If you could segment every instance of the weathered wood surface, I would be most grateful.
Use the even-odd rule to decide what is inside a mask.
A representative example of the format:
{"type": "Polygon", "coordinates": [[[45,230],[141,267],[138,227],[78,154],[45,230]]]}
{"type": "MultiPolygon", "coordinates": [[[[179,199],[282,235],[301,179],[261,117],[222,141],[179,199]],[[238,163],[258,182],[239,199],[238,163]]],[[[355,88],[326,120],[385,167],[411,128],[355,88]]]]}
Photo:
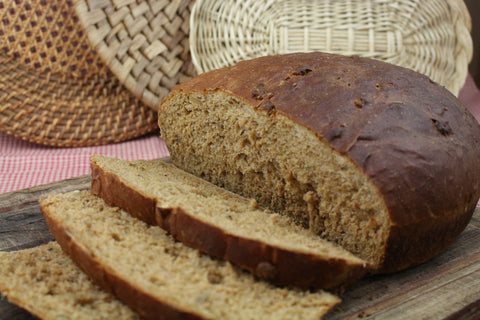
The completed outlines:
{"type": "MultiPolygon", "coordinates": [[[[343,302],[334,312],[327,316],[326,320],[353,319],[390,319],[394,320],[429,319],[480,319],[480,211],[478,208],[469,226],[447,250],[427,263],[397,274],[372,277],[360,282],[346,291],[342,297],[343,302]]],[[[53,240],[42,217],[37,201],[51,192],[65,192],[89,188],[90,176],[83,176],[78,178],[71,179],[42,186],[0,195],[0,250],[8,251],[31,247],[53,240]]],[[[20,320],[33,319],[29,314],[8,303],[5,299],[0,299],[0,319],[16,319],[20,320]]]]}

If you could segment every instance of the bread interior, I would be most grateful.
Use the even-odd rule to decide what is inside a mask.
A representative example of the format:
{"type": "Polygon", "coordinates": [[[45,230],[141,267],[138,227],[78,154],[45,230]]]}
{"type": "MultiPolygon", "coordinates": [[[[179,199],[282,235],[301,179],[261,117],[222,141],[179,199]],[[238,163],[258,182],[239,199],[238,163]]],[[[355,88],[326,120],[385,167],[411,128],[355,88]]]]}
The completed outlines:
{"type": "Polygon", "coordinates": [[[361,170],[350,158],[334,150],[323,138],[279,112],[270,113],[254,108],[246,101],[228,92],[217,90],[204,92],[177,92],[163,103],[159,120],[161,133],[167,144],[173,162],[181,168],[236,193],[254,198],[263,206],[292,218],[297,223],[314,231],[321,236],[340,245],[378,268],[383,259],[386,240],[388,236],[389,222],[386,206],[378,191],[361,170]]]}
{"type": "MultiPolygon", "coordinates": [[[[108,320],[112,319],[121,320],[140,320],[139,316],[111,295],[97,287],[62,251],[57,242],[51,242],[37,247],[17,251],[5,252],[0,252],[0,289],[9,301],[21,307],[41,319],[108,320]]],[[[20,315],[14,319],[20,319],[20,315]]]]}
{"type": "Polygon", "coordinates": [[[318,257],[344,259],[353,264],[364,265],[363,261],[335,244],[321,239],[312,232],[299,226],[286,217],[259,207],[254,199],[242,197],[210,183],[160,160],[156,161],[148,161],[144,160],[128,161],[95,155],[91,158],[95,165],[101,168],[107,174],[113,174],[131,188],[147,197],[156,199],[158,208],[180,208],[188,214],[214,228],[219,227],[227,234],[246,239],[253,239],[277,248],[307,254],[312,254],[318,257]]]}
{"type": "Polygon", "coordinates": [[[152,310],[158,310],[151,303],[168,305],[177,310],[193,315],[185,318],[220,319],[254,319],[261,315],[263,319],[318,319],[340,301],[338,298],[324,291],[305,291],[276,287],[265,282],[257,280],[252,276],[227,262],[211,258],[176,241],[159,227],[149,226],[118,208],[108,206],[102,199],[92,195],[87,191],[78,191],[65,194],[49,195],[42,203],[44,214],[57,231],[55,236],[68,239],[73,244],[68,246],[79,248],[85,252],[89,261],[79,260],[82,256],[74,256],[73,261],[92,266],[89,274],[109,282],[108,287],[123,299],[128,295],[128,301],[137,312],[148,314],[152,320],[152,310]],[[106,277],[95,268],[102,270],[110,276],[106,277]]]}

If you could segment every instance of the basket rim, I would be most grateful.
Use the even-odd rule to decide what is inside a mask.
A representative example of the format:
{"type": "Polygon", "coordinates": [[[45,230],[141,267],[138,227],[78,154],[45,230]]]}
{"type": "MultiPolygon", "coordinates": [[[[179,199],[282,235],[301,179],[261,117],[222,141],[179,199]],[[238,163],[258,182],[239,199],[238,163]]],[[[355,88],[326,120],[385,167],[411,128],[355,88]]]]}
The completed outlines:
{"type": "MultiPolygon", "coordinates": [[[[197,0],[193,7],[190,19],[190,24],[193,31],[190,35],[190,41],[192,61],[198,74],[215,69],[231,65],[241,60],[254,58],[263,55],[272,55],[297,52],[302,52],[302,50],[280,52],[270,44],[269,51],[260,55],[245,56],[235,59],[239,52],[234,52],[224,44],[230,41],[235,42],[227,37],[221,38],[222,32],[234,29],[239,32],[248,28],[239,23],[235,25],[227,19],[236,13],[221,12],[227,5],[228,0],[197,0]],[[200,12],[214,6],[222,2],[223,7],[217,11],[216,15],[226,14],[230,15],[223,20],[223,24],[218,22],[210,25],[209,32],[218,38],[209,38],[202,34],[202,24],[206,25],[205,21],[213,18],[213,13],[200,12]],[[214,61],[202,47],[202,45],[207,46],[212,52],[220,52],[217,58],[223,62],[214,61]]],[[[395,53],[394,59],[384,61],[406,67],[425,74],[448,89],[457,96],[465,81],[468,73],[468,65],[473,56],[473,45],[470,33],[471,29],[471,18],[463,0],[442,0],[444,5],[449,7],[452,16],[446,17],[452,19],[451,33],[455,35],[455,45],[444,49],[449,50],[454,60],[449,72],[442,70],[440,61],[426,61],[419,69],[413,62],[408,65],[402,61],[403,65],[398,62],[400,55],[406,53],[399,50],[395,53]]],[[[326,46],[317,50],[309,50],[348,55],[358,55],[373,58],[363,52],[350,53],[345,47],[331,52],[326,46]]],[[[304,0],[289,0],[275,1],[267,0],[259,1],[255,0],[256,4],[261,3],[266,7],[277,5],[281,3],[292,2],[300,3],[304,0]]],[[[368,1],[359,1],[353,2],[373,5],[381,3],[374,0],[368,1]]],[[[393,5],[398,5],[409,1],[392,0],[393,5]]],[[[244,25],[254,22],[237,17],[244,25]]],[[[248,46],[240,44],[239,47],[244,49],[248,46]]],[[[318,26],[318,32],[323,31],[318,26]]],[[[428,5],[422,1],[421,5],[428,5]]],[[[420,5],[412,0],[413,4],[420,5]]],[[[372,57],[382,60],[383,58],[372,57]]],[[[246,8],[249,4],[244,4],[246,8]]],[[[317,26],[322,24],[317,22],[317,26]]],[[[399,38],[402,39],[402,33],[399,38]]]]}
{"type": "Polygon", "coordinates": [[[0,109],[0,131],[6,134],[22,140],[37,144],[54,147],[84,147],[102,145],[127,141],[154,131],[158,129],[156,112],[143,105],[116,81],[102,87],[103,79],[93,79],[81,82],[61,74],[35,72],[16,59],[0,55],[0,62],[2,71],[9,70],[0,74],[0,98],[2,102],[0,109]],[[95,87],[100,88],[98,94],[94,94],[95,87]]]}

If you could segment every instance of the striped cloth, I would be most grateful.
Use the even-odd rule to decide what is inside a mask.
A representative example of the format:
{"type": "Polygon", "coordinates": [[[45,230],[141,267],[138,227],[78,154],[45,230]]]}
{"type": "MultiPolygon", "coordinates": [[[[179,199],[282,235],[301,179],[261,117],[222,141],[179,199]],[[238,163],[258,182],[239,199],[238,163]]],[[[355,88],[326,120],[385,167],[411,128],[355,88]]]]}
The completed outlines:
{"type": "Polygon", "coordinates": [[[77,148],[55,148],[37,145],[19,140],[0,132],[0,194],[7,192],[83,175],[90,173],[90,157],[93,153],[108,156],[112,156],[128,160],[143,159],[149,160],[168,156],[169,154],[164,142],[156,133],[145,137],[117,144],[93,147],[77,148]]]}
{"type": "MultiPolygon", "coordinates": [[[[143,159],[147,160],[169,156],[168,151],[163,140],[155,134],[123,143],[95,147],[79,148],[52,148],[24,142],[0,133],[0,193],[8,192],[87,174],[90,173],[89,160],[91,154],[99,154],[116,157],[128,160],[143,159]]],[[[469,75],[459,97],[480,123],[480,92],[469,75]]]]}

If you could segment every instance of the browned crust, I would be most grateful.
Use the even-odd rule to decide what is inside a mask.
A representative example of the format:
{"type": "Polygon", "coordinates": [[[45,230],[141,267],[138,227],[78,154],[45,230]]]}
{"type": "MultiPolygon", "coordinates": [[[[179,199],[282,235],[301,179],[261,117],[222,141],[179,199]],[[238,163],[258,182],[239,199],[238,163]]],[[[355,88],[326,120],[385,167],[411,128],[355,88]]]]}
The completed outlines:
{"type": "Polygon", "coordinates": [[[43,215],[51,232],[63,250],[77,265],[85,273],[99,286],[112,294],[135,311],[144,319],[204,319],[193,313],[180,310],[163,301],[159,300],[147,292],[145,292],[131,284],[125,279],[117,275],[107,266],[102,265],[97,259],[80,245],[76,243],[65,228],[56,220],[52,216],[49,212],[49,205],[41,199],[40,206],[43,215]]]}
{"type": "Polygon", "coordinates": [[[162,207],[161,203],[152,206],[155,200],[144,196],[137,191],[129,187],[117,176],[104,170],[92,161],[92,193],[103,198],[110,205],[119,207],[127,211],[133,216],[153,225],[157,225],[169,232],[173,237],[187,245],[210,255],[230,261],[248,270],[258,277],[279,285],[292,285],[304,287],[332,288],[351,284],[364,276],[368,269],[366,264],[349,262],[343,259],[327,259],[309,254],[290,251],[257,241],[230,234],[217,227],[202,221],[190,215],[181,208],[162,207]]]}
{"type": "Polygon", "coordinates": [[[388,209],[392,226],[390,236],[386,244],[384,266],[378,266],[381,272],[396,271],[427,260],[447,246],[466,226],[480,196],[480,126],[466,108],[447,90],[419,73],[376,60],[327,54],[316,52],[261,58],[243,62],[231,67],[205,73],[174,88],[170,97],[174,96],[175,92],[205,92],[221,90],[231,93],[248,102],[259,116],[274,117],[279,113],[308,128],[321,138],[326,140],[337,152],[347,155],[368,177],[380,192],[388,209]]]}
{"type": "Polygon", "coordinates": [[[101,168],[93,161],[91,161],[92,176],[91,187],[91,193],[104,199],[104,201],[110,205],[119,207],[130,213],[132,215],[148,224],[155,225],[156,223],[154,214],[156,205],[156,200],[145,196],[139,193],[122,183],[119,183],[119,180],[117,176],[109,174],[105,174],[101,168]]]}
{"type": "Polygon", "coordinates": [[[386,273],[404,269],[410,266],[425,262],[439,253],[456,239],[456,238],[465,228],[469,222],[474,210],[468,211],[464,214],[453,214],[450,216],[439,219],[432,218],[428,223],[419,223],[401,227],[395,226],[391,228],[387,249],[388,259],[386,259],[382,268],[381,273],[386,273]],[[406,234],[412,235],[405,239],[406,234]]]}

